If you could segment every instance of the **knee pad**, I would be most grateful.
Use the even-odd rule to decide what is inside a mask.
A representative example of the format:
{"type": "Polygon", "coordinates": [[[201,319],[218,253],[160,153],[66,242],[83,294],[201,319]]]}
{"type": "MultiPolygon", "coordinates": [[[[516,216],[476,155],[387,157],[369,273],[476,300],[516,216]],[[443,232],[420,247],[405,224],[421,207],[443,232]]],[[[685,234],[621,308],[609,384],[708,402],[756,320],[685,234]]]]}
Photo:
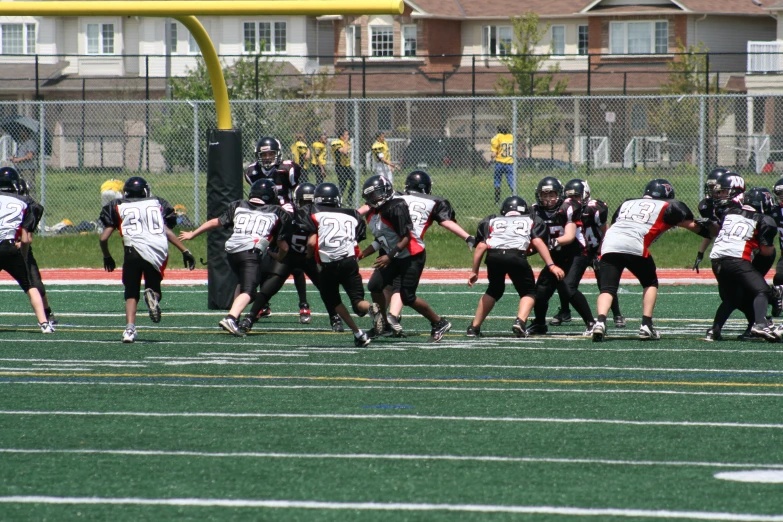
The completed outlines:
{"type": "Polygon", "coordinates": [[[372,274],[368,283],[368,287],[367,287],[370,292],[377,293],[383,292],[384,289],[383,278],[379,272],[377,271],[372,274]]]}
{"type": "Polygon", "coordinates": [[[411,306],[415,302],[416,298],[416,293],[411,291],[403,288],[400,292],[401,302],[402,300],[403,305],[407,306],[411,306]]]}

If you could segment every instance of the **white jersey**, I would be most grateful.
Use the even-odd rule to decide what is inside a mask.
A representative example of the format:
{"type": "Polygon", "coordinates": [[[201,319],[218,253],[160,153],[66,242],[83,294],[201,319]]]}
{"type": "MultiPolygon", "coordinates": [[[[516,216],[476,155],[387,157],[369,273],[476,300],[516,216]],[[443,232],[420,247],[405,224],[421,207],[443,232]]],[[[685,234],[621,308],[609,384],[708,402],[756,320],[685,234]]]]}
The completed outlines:
{"type": "MultiPolygon", "coordinates": [[[[486,236],[482,237],[489,249],[519,250],[523,252],[526,252],[530,244],[534,220],[528,215],[520,215],[518,216],[498,216],[490,218],[486,227],[486,236]]],[[[479,237],[484,235],[479,231],[479,237]]]]}
{"type": "Polygon", "coordinates": [[[357,211],[324,205],[313,204],[305,207],[299,211],[299,220],[305,230],[311,234],[316,234],[316,259],[319,264],[325,264],[356,256],[358,251],[358,242],[364,239],[366,235],[366,227],[363,220],[357,211]]]}
{"type": "Polygon", "coordinates": [[[683,221],[694,219],[693,215],[686,205],[677,200],[641,198],[625,201],[618,209],[614,217],[614,223],[607,231],[601,247],[601,254],[616,253],[622,253],[648,257],[649,253],[648,248],[661,234],[683,221]]]}
{"type": "Polygon", "coordinates": [[[772,218],[758,214],[752,209],[732,209],[725,215],[719,232],[716,238],[710,255],[711,259],[729,258],[744,259],[751,262],[760,245],[772,246],[777,232],[776,224],[772,218]]]}
{"type": "Polygon", "coordinates": [[[411,241],[417,242],[421,248],[421,251],[425,249],[424,237],[428,229],[433,222],[441,223],[450,220],[455,220],[455,214],[448,200],[436,196],[414,192],[394,196],[404,200],[407,204],[412,225],[412,236],[411,241]]]}
{"type": "Polygon", "coordinates": [[[119,200],[116,209],[119,220],[119,230],[122,236],[124,246],[134,248],[142,258],[150,263],[160,272],[168,259],[168,242],[161,204],[157,198],[146,198],[143,199],[119,200]]]}
{"type": "Polygon", "coordinates": [[[236,253],[256,249],[261,254],[265,253],[273,238],[274,233],[291,222],[290,216],[282,207],[275,205],[255,205],[243,200],[231,202],[227,209],[219,218],[220,224],[227,228],[232,226],[232,234],[225,244],[226,253],[236,253]]]}
{"type": "Polygon", "coordinates": [[[23,226],[29,230],[31,226],[32,217],[32,212],[29,212],[29,203],[27,198],[13,194],[0,193],[0,241],[19,239],[20,233],[23,226]]]}
{"type": "Polygon", "coordinates": [[[373,170],[375,175],[381,175],[385,177],[393,184],[393,173],[391,168],[386,164],[382,162],[373,160],[373,170]]]}

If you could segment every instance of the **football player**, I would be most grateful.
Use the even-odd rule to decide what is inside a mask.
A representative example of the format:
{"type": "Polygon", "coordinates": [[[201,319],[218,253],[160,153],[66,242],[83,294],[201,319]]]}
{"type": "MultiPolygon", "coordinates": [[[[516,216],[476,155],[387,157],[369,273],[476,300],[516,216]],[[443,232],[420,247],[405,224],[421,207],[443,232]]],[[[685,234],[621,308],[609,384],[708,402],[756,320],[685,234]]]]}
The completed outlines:
{"type": "Polygon", "coordinates": [[[559,281],[552,272],[545,270],[540,273],[536,285],[536,293],[533,322],[528,328],[528,335],[542,335],[547,333],[546,316],[549,301],[556,289],[561,289],[582,318],[587,328],[585,335],[592,330],[594,318],[586,299],[578,289],[579,281],[587,265],[580,243],[576,240],[577,224],[581,211],[581,204],[571,199],[564,199],[564,188],[560,181],[548,175],[538,183],[536,191],[536,204],[533,208],[533,212],[547,227],[547,243],[550,249],[553,262],[565,272],[566,277],[559,281]]]}
{"type": "MultiPolygon", "coordinates": [[[[412,241],[418,243],[424,252],[425,247],[424,236],[433,222],[437,223],[465,241],[471,250],[476,244],[476,238],[464,230],[456,221],[455,213],[449,201],[444,198],[432,195],[432,179],[425,171],[417,170],[410,173],[406,179],[404,192],[398,196],[407,203],[412,223],[412,241]]],[[[400,322],[403,305],[400,295],[400,279],[396,278],[393,285],[393,292],[389,298],[388,321],[396,337],[404,336],[402,327],[400,322]]],[[[358,210],[363,211],[365,206],[358,210]]]]}
{"type": "MultiPolygon", "coordinates": [[[[773,285],[778,286],[783,285],[783,177],[775,183],[773,190],[776,197],[778,205],[772,214],[773,218],[776,222],[779,234],[779,244],[781,252],[781,256],[776,266],[776,272],[773,281],[773,285]]],[[[780,316],[783,306],[783,296],[777,296],[773,305],[773,315],[780,316]]]]}
{"type": "Polygon", "coordinates": [[[378,304],[366,301],[364,289],[357,261],[358,243],[366,238],[366,227],[362,218],[356,210],[340,208],[339,188],[331,183],[323,183],[316,188],[312,204],[303,207],[298,210],[299,221],[308,235],[307,244],[307,256],[314,259],[321,268],[320,294],[326,306],[336,312],[354,333],[354,342],[357,347],[367,346],[370,342],[369,336],[357,326],[340,297],[340,285],[348,296],[355,314],[361,318],[370,313],[376,330],[384,329],[383,318],[378,304]]]}
{"type": "MultiPolygon", "coordinates": [[[[776,222],[771,216],[776,206],[772,195],[767,189],[755,187],[746,193],[741,206],[737,205],[727,209],[722,217],[721,226],[710,255],[713,271],[718,283],[721,306],[716,313],[712,328],[707,332],[707,340],[722,340],[721,330],[728,316],[735,308],[749,305],[752,309],[753,324],[750,329],[750,335],[772,342],[779,342],[780,334],[767,323],[766,312],[772,293],[763,276],[753,265],[751,261],[753,255],[757,252],[763,256],[774,256],[774,243],[777,232],[776,222]],[[728,309],[727,315],[721,308],[728,309]]],[[[717,184],[714,197],[718,201],[730,198],[727,190],[721,190],[717,184]]]]}
{"type": "Polygon", "coordinates": [[[527,319],[534,305],[536,287],[533,272],[527,260],[527,251],[530,246],[536,249],[546,264],[546,269],[559,281],[565,276],[564,272],[555,265],[544,240],[547,236],[546,224],[537,215],[531,216],[531,211],[524,199],[518,196],[511,196],[504,201],[500,210],[500,215],[490,215],[479,223],[476,235],[477,245],[473,255],[473,265],[467,286],[472,287],[478,279],[480,263],[486,252],[487,275],[489,284],[484,295],[480,298],[474,319],[467,330],[467,337],[481,337],[481,326],[497,301],[504,295],[506,275],[510,278],[520,298],[517,317],[511,328],[517,337],[528,337],[526,325],[527,319]]]}
{"type": "MultiPolygon", "coordinates": [[[[581,211],[577,219],[577,239],[581,245],[584,257],[575,258],[573,270],[581,270],[581,273],[577,272],[573,275],[580,281],[587,266],[593,266],[597,281],[600,277],[600,271],[598,260],[600,249],[600,244],[606,232],[608,219],[608,207],[603,201],[592,199],[590,188],[586,180],[573,179],[566,183],[564,190],[565,196],[581,205],[581,211]]],[[[550,321],[549,325],[558,326],[565,322],[572,321],[566,292],[558,289],[560,300],[560,310],[550,321]]],[[[616,328],[622,328],[626,327],[626,321],[620,310],[619,299],[614,299],[612,303],[613,322],[616,328]]]]}
{"type": "Polygon", "coordinates": [[[330,146],[334,161],[336,175],[342,197],[347,201],[351,201],[354,193],[356,173],[351,165],[351,144],[349,131],[347,129],[342,132],[340,137],[331,141],[330,146]]]}
{"type": "MultiPolygon", "coordinates": [[[[393,186],[384,176],[374,175],[365,182],[362,189],[362,194],[365,201],[372,209],[367,217],[370,229],[376,240],[361,252],[359,258],[366,257],[377,251],[381,251],[373,266],[376,270],[371,276],[368,286],[374,302],[378,304],[386,322],[386,300],[383,289],[392,283],[396,277],[400,276],[400,294],[403,304],[411,307],[431,322],[432,329],[429,342],[438,342],[451,327],[451,323],[433,311],[427,302],[415,295],[425,263],[426,254],[419,244],[411,239],[413,226],[408,206],[402,198],[393,198],[393,186]]],[[[384,328],[376,331],[381,333],[386,329],[384,323],[384,328]]]]}
{"type": "Polygon", "coordinates": [[[122,336],[122,343],[133,343],[137,335],[135,322],[142,276],[145,283],[144,300],[152,321],[157,324],[161,319],[160,299],[163,274],[168,261],[168,243],[175,245],[182,253],[185,266],[190,270],[195,269],[195,258],[170,229],[176,225],[176,216],[173,209],[165,200],[152,195],[150,187],[145,178],[134,176],[125,181],[122,198],[114,200],[102,208],[99,219],[105,228],[100,237],[100,247],[103,254],[105,271],[111,272],[117,267],[108,247],[108,241],[115,229],[119,230],[124,246],[124,258],[122,270],[126,313],[126,327],[122,336]]]}
{"type": "Polygon", "coordinates": [[[276,187],[272,179],[261,179],[254,182],[250,189],[247,200],[238,200],[230,203],[222,215],[204,223],[192,232],[180,232],[180,240],[188,241],[209,230],[220,227],[233,230],[225,245],[229,266],[236,276],[238,281],[235,297],[228,314],[219,322],[219,326],[235,336],[243,337],[247,334],[238,325],[239,316],[255,296],[260,270],[260,258],[265,254],[272,243],[277,244],[277,252],[269,254],[281,262],[288,252],[291,235],[291,215],[280,206],[276,187]]]}
{"type": "MultiPolygon", "coordinates": [[[[255,150],[256,161],[245,170],[245,179],[250,185],[259,179],[266,178],[272,179],[277,187],[279,203],[284,209],[293,215],[294,211],[293,202],[295,188],[302,182],[303,174],[301,166],[289,160],[283,160],[282,149],[280,141],[273,137],[263,137],[257,142],[255,150]]],[[[298,269],[293,272],[295,286],[299,297],[300,324],[309,324],[311,315],[306,293],[306,283],[303,272],[298,269]]],[[[265,256],[261,265],[262,275],[259,279],[263,282],[267,274],[283,274],[286,270],[270,256],[265,256]]],[[[264,317],[270,315],[270,310],[267,305],[259,311],[258,317],[264,317]]]]}
{"type": "Polygon", "coordinates": [[[683,203],[676,200],[673,186],[666,179],[653,179],[646,186],[642,198],[626,200],[616,211],[612,219],[612,225],[607,231],[601,246],[599,294],[597,305],[597,319],[592,332],[593,342],[602,342],[606,334],[606,316],[617,293],[622,272],[627,268],[639,281],[643,288],[643,317],[638,336],[641,340],[657,340],[661,335],[653,328],[652,318],[657,297],[658,281],[655,263],[647,248],[662,234],[676,225],[705,237],[710,237],[710,229],[695,222],[691,210],[683,203]]]}
{"type": "Polygon", "coordinates": [[[28,296],[42,333],[47,334],[54,333],[54,329],[47,319],[42,299],[39,291],[31,282],[28,270],[28,251],[32,242],[32,237],[36,224],[35,212],[31,208],[34,203],[30,197],[25,195],[20,195],[21,179],[17,171],[11,167],[2,167],[0,171],[0,209],[3,213],[3,217],[0,221],[0,270],[4,270],[16,280],[20,287],[28,296]]]}
{"type": "MultiPolygon", "coordinates": [[[[289,250],[285,258],[275,263],[275,270],[265,275],[258,294],[255,298],[252,309],[239,324],[240,329],[245,333],[250,331],[257,320],[260,312],[268,306],[268,302],[282,287],[291,274],[300,271],[307,275],[316,288],[320,288],[321,277],[315,260],[306,256],[306,246],[309,233],[302,220],[302,215],[298,212],[293,216],[292,229],[289,244],[289,250]]],[[[295,188],[294,201],[297,211],[308,205],[312,204],[316,187],[309,183],[302,183],[295,188]]],[[[333,331],[339,332],[343,331],[342,321],[333,306],[327,304],[326,308],[331,322],[333,331]]],[[[310,316],[308,312],[307,318],[309,323],[310,316]]]]}
{"type": "MultiPolygon", "coordinates": [[[[45,286],[42,280],[39,267],[33,253],[32,246],[29,246],[28,251],[27,258],[30,280],[31,284],[38,289],[41,296],[47,320],[52,328],[56,328],[58,321],[51,308],[47,295],[45,286]]],[[[31,198],[31,211],[35,218],[35,222],[33,230],[36,230],[43,216],[44,211],[44,207],[39,203],[31,198]]],[[[19,179],[19,195],[26,196],[30,196],[27,182],[23,179],[19,179]]]]}
{"type": "MultiPolygon", "coordinates": [[[[712,197],[715,185],[720,177],[729,172],[727,168],[717,167],[710,172],[707,177],[704,188],[704,197],[699,203],[697,209],[702,219],[716,221],[714,204],[712,197]]],[[[697,253],[697,256],[692,269],[699,273],[699,266],[703,259],[707,248],[711,242],[713,238],[704,238],[697,253]]],[[[744,180],[743,182],[743,191],[744,189],[744,180]]]]}

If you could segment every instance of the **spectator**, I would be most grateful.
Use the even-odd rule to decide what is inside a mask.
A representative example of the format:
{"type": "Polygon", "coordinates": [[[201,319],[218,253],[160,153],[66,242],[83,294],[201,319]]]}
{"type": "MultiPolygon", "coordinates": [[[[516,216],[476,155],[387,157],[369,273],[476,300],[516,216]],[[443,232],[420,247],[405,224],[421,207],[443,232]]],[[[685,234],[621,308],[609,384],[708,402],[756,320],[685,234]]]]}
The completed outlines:
{"type": "Polygon", "coordinates": [[[513,137],[505,126],[497,126],[498,133],[492,139],[490,144],[491,160],[495,162],[494,178],[495,200],[496,205],[500,202],[502,179],[504,173],[512,194],[516,194],[514,185],[512,164],[514,160],[513,147],[513,137]]]}
{"type": "Polygon", "coordinates": [[[353,200],[353,194],[356,174],[351,165],[351,147],[349,131],[345,129],[342,134],[341,137],[331,142],[331,148],[334,159],[336,173],[340,191],[343,197],[343,201],[349,202],[353,200]]]}
{"type": "Polygon", "coordinates": [[[35,175],[37,164],[38,144],[27,128],[21,126],[20,133],[21,143],[17,145],[17,155],[10,158],[20,176],[28,185],[30,195],[34,197],[37,187],[35,181],[35,175]]]}
{"type": "Polygon", "coordinates": [[[309,182],[309,170],[311,153],[309,148],[305,141],[305,137],[303,133],[297,133],[295,136],[295,142],[291,147],[292,160],[302,168],[302,176],[300,180],[302,183],[309,182]]]}
{"type": "Polygon", "coordinates": [[[317,140],[312,143],[312,152],[311,161],[315,176],[315,184],[316,186],[324,182],[326,175],[326,145],[327,139],[326,135],[322,133],[317,140]]]}
{"type": "Polygon", "coordinates": [[[389,154],[389,148],[386,142],[384,132],[378,132],[376,140],[372,145],[371,152],[371,161],[373,168],[375,174],[385,176],[389,181],[393,183],[393,174],[394,170],[398,169],[399,165],[391,162],[389,154]]]}

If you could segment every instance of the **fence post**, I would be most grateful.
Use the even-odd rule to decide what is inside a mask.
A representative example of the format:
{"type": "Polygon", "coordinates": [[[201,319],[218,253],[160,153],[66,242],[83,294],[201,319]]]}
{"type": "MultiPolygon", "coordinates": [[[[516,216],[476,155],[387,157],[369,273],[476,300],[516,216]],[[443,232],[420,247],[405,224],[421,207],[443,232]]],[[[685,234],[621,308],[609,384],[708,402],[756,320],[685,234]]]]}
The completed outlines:
{"type": "Polygon", "coordinates": [[[699,146],[698,171],[699,169],[699,197],[701,200],[704,196],[703,192],[705,179],[705,144],[706,102],[705,98],[703,95],[700,99],[699,146]]]}
{"type": "Polygon", "coordinates": [[[194,224],[197,226],[201,224],[200,216],[199,193],[200,160],[199,153],[199,125],[198,102],[188,102],[193,106],[194,120],[193,147],[194,155],[194,212],[195,220],[194,224]]]}
{"type": "Polygon", "coordinates": [[[145,58],[145,134],[145,152],[146,171],[150,173],[149,156],[149,81],[149,54],[145,58]]]}
{"type": "Polygon", "coordinates": [[[355,174],[354,201],[355,208],[359,208],[360,204],[360,199],[359,195],[361,188],[360,165],[360,161],[361,156],[359,150],[361,146],[360,133],[361,130],[360,119],[359,100],[355,100],[353,105],[354,115],[354,127],[353,134],[355,143],[351,149],[352,156],[351,163],[354,167],[355,174]]]}
{"type": "Polygon", "coordinates": [[[362,55],[362,98],[366,98],[366,57],[362,55]]]}
{"type": "MultiPolygon", "coordinates": [[[[38,156],[39,160],[40,184],[40,204],[45,207],[46,201],[46,193],[45,189],[46,179],[46,172],[45,155],[46,151],[45,146],[45,137],[46,133],[45,128],[45,107],[43,102],[39,102],[39,152],[38,156]]],[[[45,230],[45,212],[39,224],[40,230],[45,230]]]]}
{"type": "Polygon", "coordinates": [[[514,184],[512,188],[512,195],[518,195],[518,173],[516,157],[518,125],[517,104],[517,99],[512,99],[512,159],[513,157],[512,166],[512,175],[514,184]]]}
{"type": "Polygon", "coordinates": [[[40,100],[39,80],[39,56],[37,53],[35,56],[35,98],[36,100],[40,100]]]}

